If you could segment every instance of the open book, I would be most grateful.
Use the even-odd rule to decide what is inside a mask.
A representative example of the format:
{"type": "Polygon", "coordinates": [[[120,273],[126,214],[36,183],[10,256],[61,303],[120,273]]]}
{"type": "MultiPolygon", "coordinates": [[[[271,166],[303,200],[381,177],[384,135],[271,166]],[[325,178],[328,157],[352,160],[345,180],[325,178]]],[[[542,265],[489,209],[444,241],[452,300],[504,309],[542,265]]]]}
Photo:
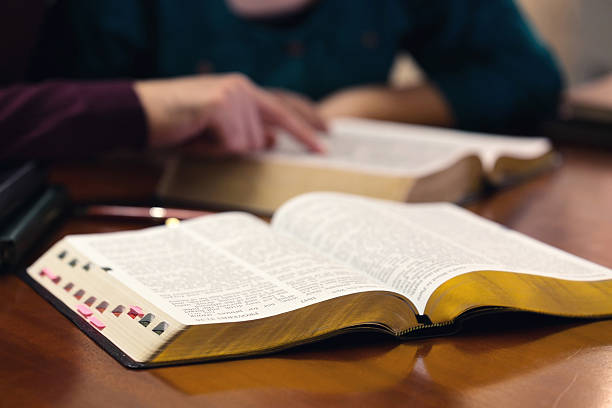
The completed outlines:
{"type": "Polygon", "coordinates": [[[229,212],[192,219],[173,226],[164,226],[135,231],[68,236],[57,243],[26,271],[33,286],[118,359],[128,366],[144,366],[251,355],[269,352],[353,330],[380,331],[402,338],[450,334],[459,329],[462,320],[475,314],[514,310],[578,317],[612,316],[612,271],[536,241],[448,203],[405,204],[337,193],[310,193],[294,198],[280,207],[269,224],[247,213],[229,212]]]}
{"type": "Polygon", "coordinates": [[[347,118],[331,121],[329,135],[321,135],[330,147],[326,155],[312,155],[286,135],[281,135],[274,151],[243,158],[197,160],[181,157],[170,160],[158,188],[158,196],[168,201],[186,203],[211,204],[227,208],[244,208],[269,215],[285,201],[299,194],[314,191],[335,191],[391,200],[412,202],[441,201],[459,202],[481,192],[484,181],[496,186],[512,183],[554,166],[558,159],[547,139],[487,135],[440,128],[410,125],[379,121],[347,118]]]}

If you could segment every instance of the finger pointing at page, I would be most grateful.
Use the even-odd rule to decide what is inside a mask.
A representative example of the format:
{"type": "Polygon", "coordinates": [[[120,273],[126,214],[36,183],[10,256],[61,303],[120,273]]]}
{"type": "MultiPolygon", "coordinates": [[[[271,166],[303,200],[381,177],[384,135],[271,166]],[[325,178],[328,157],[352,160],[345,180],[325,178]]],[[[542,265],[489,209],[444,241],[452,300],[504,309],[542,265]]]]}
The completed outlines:
{"type": "Polygon", "coordinates": [[[325,147],[316,134],[316,129],[310,125],[290,110],[284,107],[279,101],[270,94],[257,88],[252,88],[264,118],[270,123],[279,127],[287,131],[312,151],[321,153],[325,152],[325,147]]]}

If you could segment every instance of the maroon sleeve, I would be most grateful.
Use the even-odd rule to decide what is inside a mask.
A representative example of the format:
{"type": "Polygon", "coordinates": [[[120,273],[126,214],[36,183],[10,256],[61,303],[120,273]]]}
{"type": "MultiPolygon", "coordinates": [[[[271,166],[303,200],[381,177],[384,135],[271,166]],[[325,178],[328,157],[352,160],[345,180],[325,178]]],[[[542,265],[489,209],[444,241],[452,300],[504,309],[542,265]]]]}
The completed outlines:
{"type": "Polygon", "coordinates": [[[0,159],[48,158],[90,156],[119,147],[138,148],[146,145],[146,122],[142,108],[130,81],[91,82],[61,81],[24,84],[25,73],[45,14],[46,0],[0,0],[0,159]]]}
{"type": "Polygon", "coordinates": [[[11,85],[0,89],[0,159],[47,158],[90,156],[119,147],[140,148],[146,146],[146,122],[144,113],[130,81],[119,81],[97,82],[54,81],[37,84],[27,84],[11,85]]]}

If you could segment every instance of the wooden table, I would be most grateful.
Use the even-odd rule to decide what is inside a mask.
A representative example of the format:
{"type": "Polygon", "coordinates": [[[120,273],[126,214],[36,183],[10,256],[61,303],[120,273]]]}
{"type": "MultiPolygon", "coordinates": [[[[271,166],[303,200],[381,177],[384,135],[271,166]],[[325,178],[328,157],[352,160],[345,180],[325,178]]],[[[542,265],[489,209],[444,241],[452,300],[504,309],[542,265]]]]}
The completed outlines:
{"type": "MultiPolygon", "coordinates": [[[[400,343],[382,336],[349,336],[263,358],[143,370],[130,370],[122,367],[15,275],[5,273],[0,280],[0,406],[132,407],[155,406],[174,408],[189,406],[291,407],[312,406],[387,406],[599,407],[612,405],[612,321],[582,322],[533,318],[524,323],[508,318],[490,318],[482,323],[486,329],[472,329],[452,337],[400,343]]],[[[612,153],[562,147],[565,163],[560,169],[470,206],[473,211],[541,240],[612,268],[612,153]]],[[[120,198],[144,202],[149,198],[159,174],[158,167],[129,164],[107,167],[96,164],[80,164],[54,168],[53,180],[66,182],[73,196],[80,200],[110,200],[120,198]]],[[[141,227],[143,224],[75,218],[67,221],[37,252],[41,254],[45,246],[68,233],[92,232],[141,227]]]]}

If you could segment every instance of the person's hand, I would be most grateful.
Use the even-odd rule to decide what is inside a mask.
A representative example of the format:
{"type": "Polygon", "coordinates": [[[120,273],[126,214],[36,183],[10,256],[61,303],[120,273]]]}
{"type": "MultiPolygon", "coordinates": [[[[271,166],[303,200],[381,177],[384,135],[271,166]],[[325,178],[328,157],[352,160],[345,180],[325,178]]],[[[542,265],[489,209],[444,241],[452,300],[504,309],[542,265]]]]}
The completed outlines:
{"type": "Polygon", "coordinates": [[[323,117],[319,112],[316,104],[306,96],[297,93],[282,89],[271,89],[270,92],[274,95],[287,107],[292,110],[306,121],[317,130],[325,132],[329,130],[328,129],[326,122],[323,117]]]}
{"type": "Polygon", "coordinates": [[[149,80],[136,82],[134,88],[143,106],[149,126],[149,146],[154,148],[187,145],[191,153],[246,153],[263,149],[272,144],[276,127],[283,129],[314,152],[321,152],[325,149],[315,133],[321,127],[311,114],[305,115],[283,103],[283,99],[258,87],[242,74],[226,74],[224,75],[208,75],[162,80],[149,80]]]}
{"type": "Polygon", "coordinates": [[[386,86],[372,85],[366,85],[347,88],[336,92],[328,96],[318,103],[317,110],[318,114],[326,120],[330,120],[340,117],[358,117],[436,126],[452,126],[455,122],[453,111],[444,96],[433,84],[423,83],[413,87],[403,88],[394,88],[386,86]]]}

